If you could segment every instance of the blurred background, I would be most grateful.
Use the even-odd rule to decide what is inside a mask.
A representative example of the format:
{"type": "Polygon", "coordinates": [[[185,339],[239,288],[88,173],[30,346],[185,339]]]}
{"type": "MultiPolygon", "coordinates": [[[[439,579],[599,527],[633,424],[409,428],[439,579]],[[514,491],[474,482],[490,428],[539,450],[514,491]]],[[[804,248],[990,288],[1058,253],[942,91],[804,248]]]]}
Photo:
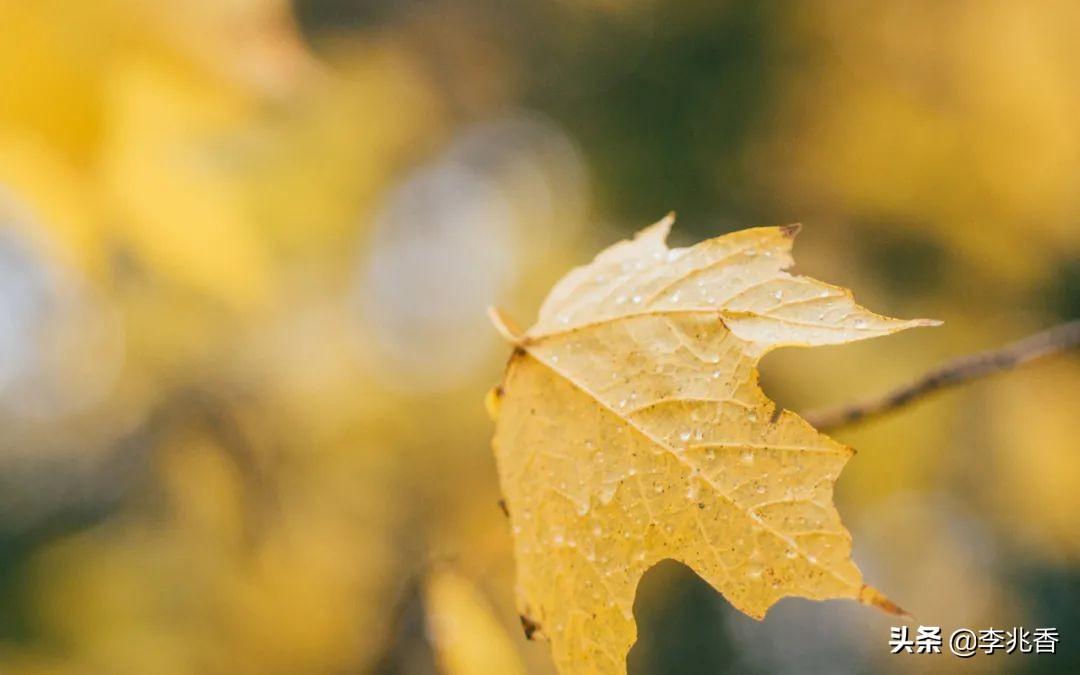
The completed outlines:
{"type": "MultiPolygon", "coordinates": [[[[864,305],[895,316],[943,318],[945,325],[845,347],[777,352],[763,362],[764,389],[783,406],[800,411],[880,391],[952,356],[997,345],[1080,315],[1080,4],[1068,1],[866,2],[408,0],[0,0],[0,672],[6,674],[551,673],[546,644],[525,641],[513,605],[513,568],[482,401],[508,355],[483,313],[493,303],[527,326],[553,280],[615,240],[677,209],[676,244],[755,225],[805,222],[796,250],[799,271],[852,288],[864,305]]],[[[849,602],[782,601],[760,624],[738,614],[683,566],[666,562],[646,575],[635,609],[641,636],[628,659],[631,673],[1069,672],[1077,672],[1080,588],[1080,361],[1073,353],[943,395],[889,418],[834,434],[860,450],[839,482],[837,499],[865,576],[926,624],[946,627],[1058,627],[1058,656],[889,657],[887,641],[892,618],[849,602]]]]}

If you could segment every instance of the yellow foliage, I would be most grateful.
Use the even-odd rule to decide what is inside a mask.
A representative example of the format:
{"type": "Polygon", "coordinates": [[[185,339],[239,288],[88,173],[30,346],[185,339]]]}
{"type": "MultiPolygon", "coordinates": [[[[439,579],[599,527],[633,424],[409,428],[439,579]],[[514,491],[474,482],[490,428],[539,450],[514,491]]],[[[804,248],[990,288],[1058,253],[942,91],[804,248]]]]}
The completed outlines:
{"type": "Polygon", "coordinates": [[[558,281],[543,305],[536,325],[520,336],[510,325],[499,328],[517,343],[498,394],[494,448],[512,525],[518,570],[519,608],[526,621],[551,640],[556,665],[566,673],[621,672],[636,634],[632,611],[637,584],[644,572],[664,558],[677,559],[693,569],[743,612],[759,619],[780,597],[853,598],[896,612],[898,608],[865,583],[850,557],[851,541],[832,502],[832,486],[852,452],[768,400],[758,386],[757,361],[774,347],[836,344],[879,336],[935,322],[884,318],[854,304],[850,291],[786,273],[795,226],[749,229],[678,250],[665,245],[671,217],[614,246],[558,281]]]}
{"type": "Polygon", "coordinates": [[[1080,465],[1072,455],[1061,450],[1071,447],[1080,432],[1080,420],[1070,406],[1047,405],[1043,396],[1049,393],[1063,401],[1076,401],[1080,391],[1080,368],[1076,363],[1062,359],[1012,375],[992,389],[991,400],[993,414],[989,415],[996,442],[996,451],[989,463],[995,489],[988,492],[995,503],[1001,504],[1001,518],[1006,521],[1017,542],[1032,547],[1036,556],[1051,560],[1076,559],[1080,556],[1080,538],[1075,536],[1080,522],[1080,492],[1076,489],[1080,481],[1080,465]]]}
{"type": "Polygon", "coordinates": [[[968,265],[1013,282],[1035,274],[1064,247],[1077,247],[1075,179],[1080,167],[1080,140],[1074,121],[1080,113],[1080,56],[1074,36],[1080,24],[1080,8],[1074,3],[1051,0],[1045,3],[979,2],[942,3],[919,0],[900,7],[818,1],[792,32],[814,45],[829,45],[820,63],[798,61],[790,97],[792,134],[772,132],[778,161],[764,162],[770,173],[787,173],[795,190],[819,200],[827,194],[847,217],[883,220],[939,240],[968,265]]]}
{"type": "Polygon", "coordinates": [[[250,102],[230,91],[212,88],[199,81],[192,82],[174,73],[135,65],[128,68],[114,81],[109,149],[104,163],[105,179],[114,198],[126,240],[140,259],[162,276],[199,290],[219,295],[242,306],[266,299],[269,265],[253,220],[245,212],[235,167],[237,150],[229,146],[229,139],[250,117],[250,102]]]}
{"type": "Polygon", "coordinates": [[[438,570],[429,575],[426,585],[426,611],[428,628],[441,670],[444,675],[470,675],[482,673],[497,673],[501,675],[524,675],[525,669],[502,625],[497,621],[476,587],[459,575],[446,570],[438,570]]]}

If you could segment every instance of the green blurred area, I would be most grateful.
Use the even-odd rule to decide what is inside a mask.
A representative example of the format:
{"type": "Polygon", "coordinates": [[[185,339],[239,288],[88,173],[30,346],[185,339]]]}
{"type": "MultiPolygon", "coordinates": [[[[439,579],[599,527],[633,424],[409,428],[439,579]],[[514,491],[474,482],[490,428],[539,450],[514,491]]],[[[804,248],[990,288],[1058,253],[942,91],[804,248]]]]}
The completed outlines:
{"type": "MultiPolygon", "coordinates": [[[[0,534],[0,673],[462,673],[455,645],[503,645],[493,662],[550,673],[545,645],[524,641],[513,604],[513,563],[490,448],[482,394],[499,378],[507,349],[487,323],[484,307],[497,304],[526,325],[552,282],[601,248],[675,209],[677,244],[760,224],[806,223],[795,250],[799,271],[853,289],[862,303],[891,315],[940,317],[945,326],[843,347],[775,353],[763,363],[763,387],[780,404],[799,411],[880,391],[952,356],[987,348],[1074,317],[1080,304],[1080,7],[1070,2],[751,2],[351,0],[0,1],[0,534]],[[432,621],[433,596],[461,609],[460,625],[432,621]],[[438,567],[476,588],[424,581],[438,567]]],[[[937,398],[836,436],[860,450],[838,484],[838,502],[865,576],[925,623],[946,627],[1055,626],[1060,654],[918,659],[919,672],[1076,672],[1080,565],[1079,360],[1068,354],[937,398]]],[[[888,655],[889,618],[852,603],[781,602],[761,624],[739,615],[685,568],[665,562],[643,580],[636,609],[641,636],[628,661],[634,673],[912,672],[914,661],[888,655]]]]}

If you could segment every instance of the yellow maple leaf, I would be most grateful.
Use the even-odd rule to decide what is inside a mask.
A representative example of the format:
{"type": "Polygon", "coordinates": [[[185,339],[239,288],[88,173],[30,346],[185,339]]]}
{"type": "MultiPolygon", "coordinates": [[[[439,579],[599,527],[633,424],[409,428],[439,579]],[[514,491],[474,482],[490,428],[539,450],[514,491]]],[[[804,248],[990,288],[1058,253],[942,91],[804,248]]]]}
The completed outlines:
{"type": "Polygon", "coordinates": [[[625,658],[636,637],[632,608],[638,581],[651,566],[668,557],[686,564],[746,614],[759,619],[782,597],[853,598],[897,613],[900,609],[867,584],[850,558],[851,539],[832,503],[833,484],[853,451],[818,432],[794,413],[777,408],[759,388],[756,363],[775,347],[838,344],[936,323],[928,320],[906,321],[879,316],[856,304],[848,290],[786,273],[796,226],[755,228],[725,235],[682,249],[669,249],[665,242],[674,217],[668,217],[629,240],[617,243],[559,281],[544,302],[536,325],[521,334],[495,312],[496,327],[516,345],[502,383],[488,400],[497,421],[493,445],[513,533],[518,579],[518,606],[528,630],[550,638],[555,663],[563,673],[625,673],[625,658]]]}

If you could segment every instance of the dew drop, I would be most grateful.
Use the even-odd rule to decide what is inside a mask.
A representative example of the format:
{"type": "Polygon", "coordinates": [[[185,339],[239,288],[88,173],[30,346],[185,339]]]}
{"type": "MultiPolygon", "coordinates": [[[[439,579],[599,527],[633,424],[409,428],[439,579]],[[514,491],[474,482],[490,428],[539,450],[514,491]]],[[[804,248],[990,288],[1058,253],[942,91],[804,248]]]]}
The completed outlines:
{"type": "Polygon", "coordinates": [[[642,297],[639,295],[634,295],[631,300],[633,304],[640,304],[642,301],[642,297]]]}
{"type": "Polygon", "coordinates": [[[779,289],[772,292],[772,297],[777,300],[781,300],[783,296],[783,292],[779,289]]]}
{"type": "Polygon", "coordinates": [[[686,442],[690,440],[691,434],[691,430],[685,430],[679,434],[680,441],[686,442]]]}
{"type": "Polygon", "coordinates": [[[598,492],[598,498],[602,504],[607,504],[611,502],[617,490],[617,484],[604,484],[598,492]]]}

